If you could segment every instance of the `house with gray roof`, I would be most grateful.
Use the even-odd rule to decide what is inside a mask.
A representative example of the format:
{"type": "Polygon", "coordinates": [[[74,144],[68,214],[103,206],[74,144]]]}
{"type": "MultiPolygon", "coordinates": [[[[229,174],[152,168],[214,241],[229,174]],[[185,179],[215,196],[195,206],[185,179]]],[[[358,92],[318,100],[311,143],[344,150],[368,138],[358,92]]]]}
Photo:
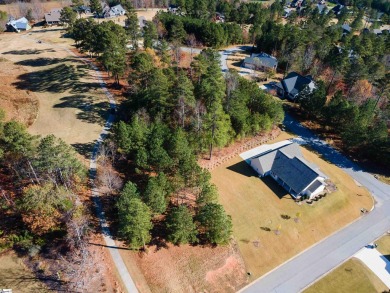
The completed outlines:
{"type": "Polygon", "coordinates": [[[303,158],[299,145],[293,142],[291,143],[280,147],[272,148],[267,151],[255,156],[250,159],[250,165],[259,175],[259,177],[270,176],[280,185],[291,194],[292,197],[296,199],[303,198],[312,198],[324,192],[326,184],[325,181],[327,178],[319,169],[316,165],[310,163],[303,158]]]}
{"type": "Polygon", "coordinates": [[[308,87],[309,91],[315,90],[315,83],[310,75],[303,76],[295,72],[291,72],[280,82],[275,85],[278,95],[282,98],[287,98],[293,101],[295,100],[301,91],[308,87]]]}
{"type": "Polygon", "coordinates": [[[6,25],[7,31],[15,32],[26,31],[31,29],[31,26],[29,25],[29,21],[24,17],[21,18],[16,20],[12,18],[9,21],[6,25]]]}
{"type": "Polygon", "coordinates": [[[278,60],[274,57],[263,52],[257,54],[253,53],[250,57],[246,57],[244,60],[243,64],[245,68],[264,71],[267,70],[276,70],[278,64],[278,60]]]}
{"type": "Polygon", "coordinates": [[[57,25],[61,23],[60,17],[61,19],[61,13],[62,9],[60,8],[55,8],[57,9],[52,9],[49,13],[45,13],[44,17],[47,25],[57,25]]]}
{"type": "Polygon", "coordinates": [[[103,11],[103,17],[106,18],[116,17],[118,16],[125,15],[126,11],[122,6],[123,5],[119,4],[118,5],[111,7],[106,6],[103,11]]]}

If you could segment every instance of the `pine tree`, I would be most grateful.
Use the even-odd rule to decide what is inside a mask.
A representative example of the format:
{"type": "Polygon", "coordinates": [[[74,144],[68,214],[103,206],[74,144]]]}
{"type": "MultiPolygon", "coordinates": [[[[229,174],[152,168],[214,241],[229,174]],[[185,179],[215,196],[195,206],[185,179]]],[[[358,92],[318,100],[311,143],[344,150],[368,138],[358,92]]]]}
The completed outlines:
{"type": "Polygon", "coordinates": [[[200,208],[196,218],[200,225],[200,227],[203,231],[206,238],[210,243],[219,244],[227,244],[229,240],[232,233],[232,228],[231,217],[227,215],[224,209],[221,205],[214,203],[209,203],[204,206],[200,208]]]}
{"type": "Polygon", "coordinates": [[[196,236],[197,232],[195,223],[193,221],[192,215],[186,206],[182,205],[181,206],[172,208],[167,216],[166,225],[168,233],[167,239],[171,242],[175,244],[180,244],[193,243],[197,240],[196,236]]]}
{"type": "Polygon", "coordinates": [[[128,243],[130,247],[135,248],[145,247],[145,246],[151,239],[150,230],[152,229],[153,225],[151,221],[152,216],[150,210],[147,205],[143,203],[140,199],[132,197],[125,193],[119,199],[117,203],[118,212],[119,230],[119,235],[125,239],[128,243]]]}

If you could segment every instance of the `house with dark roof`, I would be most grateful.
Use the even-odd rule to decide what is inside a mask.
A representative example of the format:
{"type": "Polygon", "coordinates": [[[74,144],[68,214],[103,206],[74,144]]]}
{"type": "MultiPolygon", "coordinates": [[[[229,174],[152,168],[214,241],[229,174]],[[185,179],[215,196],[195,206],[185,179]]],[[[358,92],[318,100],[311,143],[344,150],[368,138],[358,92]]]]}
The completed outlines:
{"type": "Polygon", "coordinates": [[[301,91],[308,87],[309,91],[315,90],[315,83],[310,75],[303,76],[295,72],[290,72],[281,82],[276,84],[277,94],[282,98],[287,98],[293,101],[295,100],[301,91]]]}
{"type": "Polygon", "coordinates": [[[16,20],[12,18],[9,21],[6,25],[7,32],[8,31],[15,32],[26,31],[31,29],[31,26],[29,25],[29,21],[24,17],[21,18],[16,20]]]}
{"type": "Polygon", "coordinates": [[[291,142],[289,144],[273,148],[267,151],[255,156],[250,159],[250,166],[258,173],[260,177],[270,176],[290,194],[294,199],[307,198],[312,198],[324,192],[326,185],[325,181],[327,178],[319,169],[316,165],[310,163],[303,158],[299,145],[291,142]]]}
{"type": "Polygon", "coordinates": [[[246,57],[244,60],[243,64],[245,68],[264,71],[267,70],[276,70],[278,64],[278,60],[274,57],[263,52],[257,54],[253,53],[250,57],[246,57]]]}
{"type": "Polygon", "coordinates": [[[329,12],[329,13],[333,12],[335,15],[339,15],[342,11],[344,7],[343,5],[339,4],[338,4],[332,8],[329,12]]]}
{"type": "Polygon", "coordinates": [[[46,24],[51,25],[57,25],[61,23],[60,16],[61,18],[61,13],[62,9],[60,8],[55,8],[57,9],[52,9],[49,13],[45,13],[44,17],[45,19],[46,24]]]}

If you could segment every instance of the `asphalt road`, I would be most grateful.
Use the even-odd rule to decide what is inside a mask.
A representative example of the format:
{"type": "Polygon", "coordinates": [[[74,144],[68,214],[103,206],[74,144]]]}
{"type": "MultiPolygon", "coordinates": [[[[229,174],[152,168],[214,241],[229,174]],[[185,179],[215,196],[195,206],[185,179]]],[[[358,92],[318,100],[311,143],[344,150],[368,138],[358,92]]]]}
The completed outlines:
{"type": "MultiPolygon", "coordinates": [[[[376,203],[374,210],[366,214],[356,221],[306,250],[273,270],[242,289],[241,292],[249,293],[274,292],[282,293],[297,292],[301,291],[322,276],[355,254],[363,247],[376,239],[390,229],[390,186],[379,181],[370,174],[366,172],[359,166],[324,142],[308,129],[304,127],[287,113],[284,122],[285,127],[292,132],[301,137],[301,140],[308,144],[315,150],[322,155],[325,159],[341,168],[359,183],[367,188],[374,196],[376,203]]],[[[227,72],[226,58],[240,47],[235,47],[220,53],[221,57],[221,68],[223,72],[227,72]]]]}

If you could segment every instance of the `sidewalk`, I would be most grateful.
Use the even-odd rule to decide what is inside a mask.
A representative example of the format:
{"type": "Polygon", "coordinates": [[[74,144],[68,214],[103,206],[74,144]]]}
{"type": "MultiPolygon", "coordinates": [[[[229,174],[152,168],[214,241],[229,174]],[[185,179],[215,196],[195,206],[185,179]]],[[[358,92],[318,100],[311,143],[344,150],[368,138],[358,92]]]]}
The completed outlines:
{"type": "Polygon", "coordinates": [[[373,248],[369,248],[365,247],[353,256],[364,262],[365,265],[376,274],[381,281],[390,289],[390,261],[385,258],[381,253],[379,253],[377,249],[373,248]]]}

